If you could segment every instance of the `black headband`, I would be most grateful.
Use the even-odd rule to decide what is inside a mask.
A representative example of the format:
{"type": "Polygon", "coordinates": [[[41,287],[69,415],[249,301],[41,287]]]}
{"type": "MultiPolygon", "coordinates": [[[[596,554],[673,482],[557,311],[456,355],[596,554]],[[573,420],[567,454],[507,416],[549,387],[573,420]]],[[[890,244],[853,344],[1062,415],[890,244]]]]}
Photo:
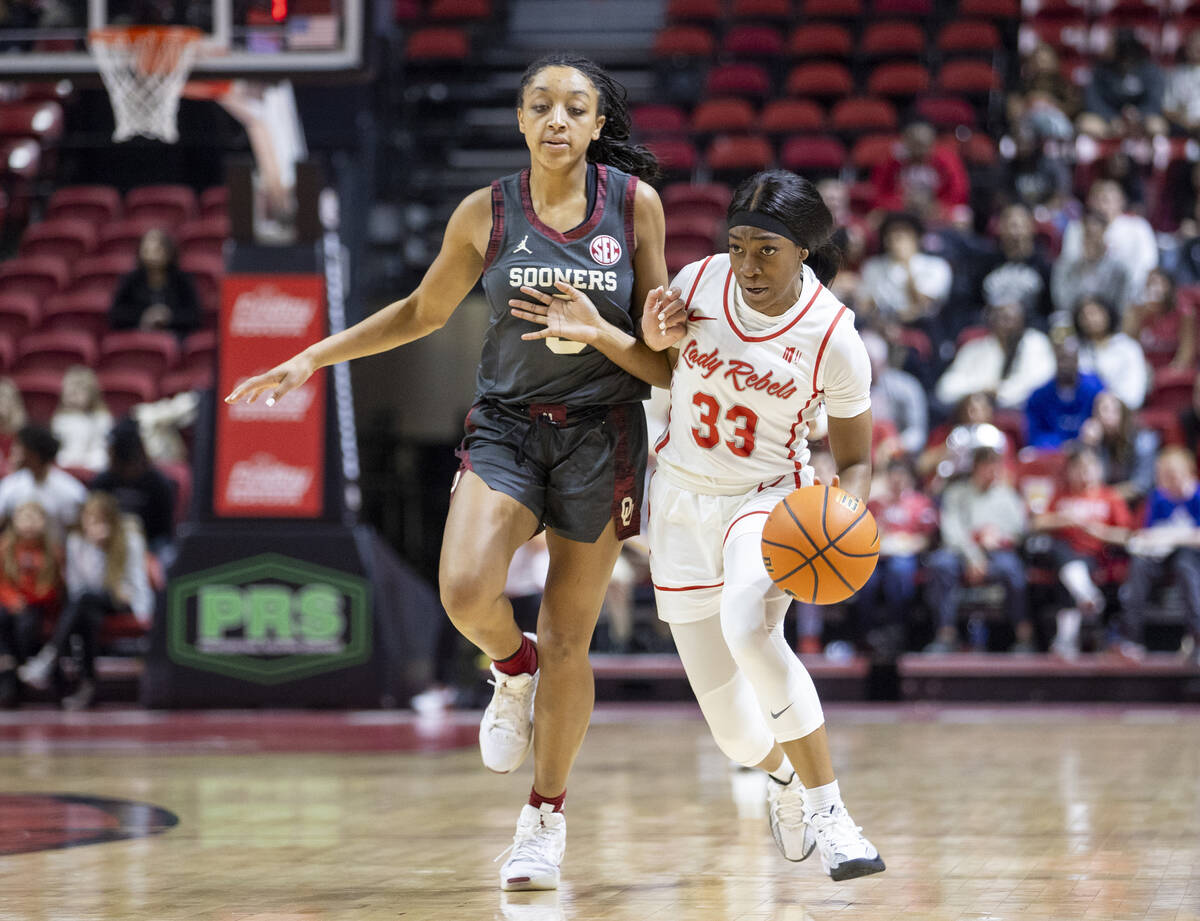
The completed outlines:
{"type": "Polygon", "coordinates": [[[781,221],[765,213],[746,210],[742,210],[734,213],[728,220],[728,227],[732,228],[736,226],[750,226],[759,228],[786,238],[798,246],[803,246],[792,230],[781,221]]]}

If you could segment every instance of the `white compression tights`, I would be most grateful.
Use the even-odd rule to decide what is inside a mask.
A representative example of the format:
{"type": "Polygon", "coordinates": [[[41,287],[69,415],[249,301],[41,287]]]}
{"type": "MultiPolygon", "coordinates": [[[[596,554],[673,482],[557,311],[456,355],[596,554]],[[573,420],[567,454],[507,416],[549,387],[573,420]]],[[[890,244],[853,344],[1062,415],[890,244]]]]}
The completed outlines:
{"type": "Polygon", "coordinates": [[[694,692],[717,743],[729,758],[743,764],[756,765],[767,756],[775,740],[786,742],[809,735],[824,723],[823,712],[812,678],[783,638],[783,621],[791,600],[772,585],[762,563],[759,533],[752,531],[733,537],[724,548],[725,582],[721,595],[720,614],[696,622],[671,625],[673,637],[694,692]]]}

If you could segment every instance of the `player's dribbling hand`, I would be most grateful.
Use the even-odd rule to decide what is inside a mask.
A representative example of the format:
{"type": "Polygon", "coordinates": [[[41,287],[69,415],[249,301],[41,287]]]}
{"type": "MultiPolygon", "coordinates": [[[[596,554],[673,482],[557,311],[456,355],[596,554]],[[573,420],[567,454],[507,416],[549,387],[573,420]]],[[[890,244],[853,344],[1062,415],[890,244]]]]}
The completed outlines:
{"type": "Polygon", "coordinates": [[[520,290],[529,300],[510,299],[509,304],[512,316],[538,324],[545,328],[521,335],[523,340],[547,339],[552,337],[587,343],[593,340],[605,322],[588,296],[565,282],[559,281],[555,285],[562,295],[552,295],[524,285],[520,290]]]}
{"type": "Polygon", "coordinates": [[[244,401],[251,404],[262,394],[269,393],[265,404],[271,406],[288,393],[302,385],[316,370],[311,360],[302,352],[268,371],[251,377],[243,381],[225,398],[225,402],[230,404],[244,401]]]}
{"type": "MultiPolygon", "coordinates": [[[[831,488],[840,488],[840,476],[836,474],[832,477],[832,480],[830,484],[831,488]]],[[[823,485],[821,478],[818,476],[814,476],[814,485],[818,486],[823,485]]]]}
{"type": "Polygon", "coordinates": [[[680,289],[674,288],[665,289],[660,286],[648,292],[642,315],[642,337],[648,347],[655,351],[662,351],[677,344],[685,333],[687,321],[685,303],[682,298],[680,289]]]}

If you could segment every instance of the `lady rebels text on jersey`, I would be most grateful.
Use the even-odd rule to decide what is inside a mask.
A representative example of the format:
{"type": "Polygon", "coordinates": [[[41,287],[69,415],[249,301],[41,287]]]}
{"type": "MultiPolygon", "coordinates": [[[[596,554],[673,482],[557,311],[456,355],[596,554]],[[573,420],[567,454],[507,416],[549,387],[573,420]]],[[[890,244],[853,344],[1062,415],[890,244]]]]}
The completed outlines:
{"type": "Polygon", "coordinates": [[[678,344],[679,356],[672,379],[671,408],[667,429],[656,445],[659,469],[679,485],[700,493],[735,495],[758,486],[782,486],[789,477],[800,487],[802,471],[809,459],[808,424],[822,401],[833,418],[853,418],[870,408],[870,360],[854,325],[854,314],[823,286],[805,265],[800,298],[787,312],[773,319],[754,312],[742,302],[728,254],[719,254],[685,267],[671,284],[686,294],[687,331],[678,344]]]}

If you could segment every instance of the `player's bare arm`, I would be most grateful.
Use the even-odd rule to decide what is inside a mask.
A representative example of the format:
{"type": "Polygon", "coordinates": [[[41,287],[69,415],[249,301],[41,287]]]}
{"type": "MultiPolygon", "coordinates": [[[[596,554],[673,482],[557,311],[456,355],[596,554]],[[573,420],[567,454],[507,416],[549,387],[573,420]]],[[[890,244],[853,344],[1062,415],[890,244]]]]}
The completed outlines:
{"type": "Polygon", "coordinates": [[[271,403],[300,386],[319,368],[360,357],[380,353],[418,339],[442,327],[479,279],[491,224],[491,189],[485,188],[472,193],[463,200],[450,218],[439,253],[413,293],[388,305],[346,330],[325,338],[272,369],[243,381],[224,399],[231,404],[240,401],[252,402],[266,392],[271,403]]]}
{"type": "Polygon", "coordinates": [[[872,473],[871,450],[872,426],[872,414],[869,409],[851,418],[840,418],[829,416],[828,421],[828,437],[829,445],[838,469],[839,485],[843,490],[864,500],[869,498],[872,473]]]}

